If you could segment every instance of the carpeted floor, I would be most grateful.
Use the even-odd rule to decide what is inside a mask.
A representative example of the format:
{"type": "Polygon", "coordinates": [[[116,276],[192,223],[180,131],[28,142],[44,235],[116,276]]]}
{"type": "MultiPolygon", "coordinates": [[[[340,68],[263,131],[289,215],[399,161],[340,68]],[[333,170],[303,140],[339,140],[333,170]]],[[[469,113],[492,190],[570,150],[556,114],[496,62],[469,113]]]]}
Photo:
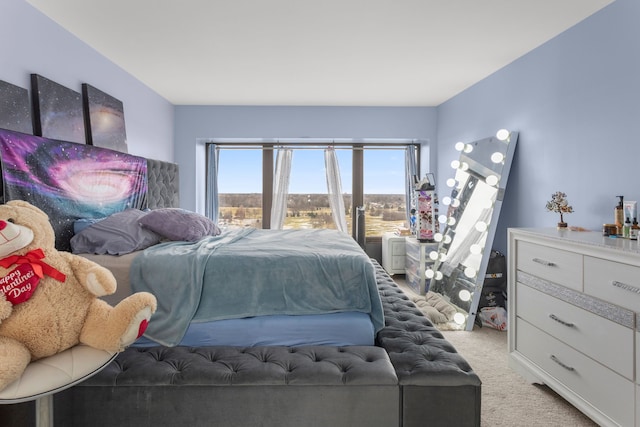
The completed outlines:
{"type": "MultiPolygon", "coordinates": [[[[585,426],[592,427],[597,425],[556,393],[544,385],[530,384],[508,366],[507,343],[507,332],[485,327],[476,326],[472,332],[462,331],[442,330],[443,334],[466,359],[482,381],[481,427],[580,427],[585,426]]],[[[410,298],[417,296],[405,285],[403,276],[392,276],[396,282],[410,298]]]]}
{"type": "Polygon", "coordinates": [[[507,356],[507,333],[486,327],[475,327],[473,331],[441,331],[446,338],[465,357],[482,381],[482,400],[481,415],[482,427],[565,427],[596,426],[596,424],[546,386],[530,384],[508,367],[507,356]]]}

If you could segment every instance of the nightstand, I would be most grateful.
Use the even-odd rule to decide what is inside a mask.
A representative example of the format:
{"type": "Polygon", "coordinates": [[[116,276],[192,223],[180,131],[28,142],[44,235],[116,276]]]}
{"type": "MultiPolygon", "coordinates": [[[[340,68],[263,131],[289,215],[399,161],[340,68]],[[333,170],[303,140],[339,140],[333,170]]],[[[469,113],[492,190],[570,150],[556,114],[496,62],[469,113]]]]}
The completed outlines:
{"type": "Polygon", "coordinates": [[[389,275],[400,274],[405,274],[405,236],[400,236],[391,232],[383,234],[382,243],[382,265],[389,275]]]}

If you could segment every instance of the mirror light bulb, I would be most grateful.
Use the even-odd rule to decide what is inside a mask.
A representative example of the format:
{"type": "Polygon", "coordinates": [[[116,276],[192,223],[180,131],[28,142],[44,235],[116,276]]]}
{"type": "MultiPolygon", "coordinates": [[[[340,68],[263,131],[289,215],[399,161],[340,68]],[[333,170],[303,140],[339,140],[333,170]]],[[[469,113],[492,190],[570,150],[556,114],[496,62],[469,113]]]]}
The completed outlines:
{"type": "Polygon", "coordinates": [[[446,235],[445,237],[444,235],[444,243],[446,244],[450,244],[452,241],[452,237],[450,235],[446,235]]]}
{"type": "Polygon", "coordinates": [[[493,186],[497,185],[499,180],[497,176],[493,175],[489,175],[485,180],[488,185],[493,186]]]}
{"type": "Polygon", "coordinates": [[[457,160],[455,160],[451,162],[451,167],[454,169],[458,169],[460,166],[460,162],[457,160]]]}
{"type": "Polygon", "coordinates": [[[443,198],[442,201],[443,204],[448,206],[449,205],[450,205],[452,201],[451,197],[447,196],[443,198]]]}
{"type": "Polygon", "coordinates": [[[486,223],[481,221],[480,221],[475,224],[475,229],[480,232],[482,232],[486,231],[488,227],[486,223]]]}
{"type": "Polygon", "coordinates": [[[446,222],[447,222],[448,225],[451,226],[455,225],[457,221],[456,220],[454,217],[449,217],[446,222]]]}
{"type": "Polygon", "coordinates": [[[463,325],[465,323],[466,319],[465,315],[459,312],[455,314],[454,313],[453,319],[455,323],[459,325],[463,325]]]}
{"type": "Polygon", "coordinates": [[[484,209],[488,209],[492,207],[493,206],[493,202],[492,200],[487,198],[481,201],[481,205],[484,209]]]}
{"type": "Polygon", "coordinates": [[[426,278],[430,278],[429,279],[433,278],[435,274],[433,270],[431,268],[427,268],[429,269],[426,269],[425,274],[426,278]]]}
{"type": "Polygon", "coordinates": [[[443,235],[440,233],[435,233],[434,236],[434,240],[437,242],[439,242],[443,240],[443,235]]]}
{"type": "Polygon", "coordinates": [[[466,162],[462,162],[460,166],[460,169],[464,171],[467,171],[469,168],[469,164],[466,162]]]}
{"type": "Polygon", "coordinates": [[[445,262],[447,259],[447,254],[445,253],[440,253],[439,258],[439,259],[441,262],[445,262]]]}
{"type": "Polygon", "coordinates": [[[460,300],[465,301],[470,301],[471,299],[471,293],[467,290],[464,289],[459,292],[459,296],[460,300]]]}
{"type": "Polygon", "coordinates": [[[504,141],[506,141],[509,137],[510,133],[508,130],[504,129],[501,129],[497,131],[496,136],[499,140],[504,141]]]}
{"type": "Polygon", "coordinates": [[[451,188],[455,186],[456,184],[456,180],[452,178],[450,178],[446,181],[446,185],[451,188]]]}
{"type": "Polygon", "coordinates": [[[462,142],[458,142],[454,145],[456,151],[461,151],[465,148],[465,144],[462,142]]]}
{"type": "Polygon", "coordinates": [[[496,164],[499,163],[503,162],[504,158],[504,156],[502,153],[498,152],[494,152],[491,156],[491,161],[496,164]]]}
{"type": "Polygon", "coordinates": [[[451,206],[456,207],[458,207],[460,204],[460,200],[458,199],[453,199],[451,203],[451,206]]]}
{"type": "Polygon", "coordinates": [[[473,150],[473,146],[470,144],[466,144],[464,147],[464,153],[471,153],[473,150]]]}
{"type": "Polygon", "coordinates": [[[476,271],[474,268],[470,267],[466,267],[464,271],[465,276],[469,278],[474,278],[476,275],[476,271]]]}
{"type": "Polygon", "coordinates": [[[482,249],[482,247],[478,244],[474,244],[470,246],[470,253],[476,255],[481,253],[482,249]]]}
{"type": "Polygon", "coordinates": [[[438,259],[439,256],[437,251],[431,251],[429,254],[429,258],[434,261],[438,259]]]}
{"type": "Polygon", "coordinates": [[[447,220],[447,216],[443,214],[438,216],[438,221],[441,223],[445,223],[447,220]]]}
{"type": "Polygon", "coordinates": [[[435,279],[438,280],[442,280],[443,277],[443,273],[440,271],[436,271],[435,274],[435,279]]]}

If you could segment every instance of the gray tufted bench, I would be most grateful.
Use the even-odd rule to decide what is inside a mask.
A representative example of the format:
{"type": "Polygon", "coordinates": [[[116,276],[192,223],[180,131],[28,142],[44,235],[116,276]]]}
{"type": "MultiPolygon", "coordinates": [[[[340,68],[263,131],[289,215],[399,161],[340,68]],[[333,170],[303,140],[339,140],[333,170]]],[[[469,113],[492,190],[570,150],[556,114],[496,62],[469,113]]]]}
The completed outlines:
{"type": "Polygon", "coordinates": [[[400,389],[402,426],[479,426],[481,405],[481,381],[466,361],[401,290],[378,263],[374,262],[376,266],[378,286],[384,308],[385,326],[377,335],[377,344],[386,350],[395,369],[400,389]]]}
{"type": "Polygon", "coordinates": [[[99,374],[72,388],[55,395],[55,424],[67,426],[257,426],[380,427],[403,426],[479,426],[481,382],[466,361],[404,294],[376,261],[378,286],[385,311],[386,326],[377,335],[377,346],[332,347],[328,346],[239,348],[235,347],[177,347],[129,348],[99,374]]]}

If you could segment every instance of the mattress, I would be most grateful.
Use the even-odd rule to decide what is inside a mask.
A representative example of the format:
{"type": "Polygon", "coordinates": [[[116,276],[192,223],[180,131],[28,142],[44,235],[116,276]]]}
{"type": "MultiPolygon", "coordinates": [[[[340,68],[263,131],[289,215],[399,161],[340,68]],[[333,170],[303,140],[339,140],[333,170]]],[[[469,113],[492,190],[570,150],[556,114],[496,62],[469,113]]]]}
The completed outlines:
{"type": "MultiPolygon", "coordinates": [[[[374,345],[375,339],[375,332],[369,316],[365,313],[357,312],[344,312],[327,314],[290,316],[286,315],[261,316],[246,318],[221,320],[208,322],[190,324],[185,335],[178,345],[195,347],[206,346],[239,346],[243,347],[264,346],[286,346],[295,347],[307,345],[319,345],[342,346],[358,345],[367,346],[374,345]]],[[[157,346],[158,343],[143,336],[133,345],[137,347],[157,346]]]]}

